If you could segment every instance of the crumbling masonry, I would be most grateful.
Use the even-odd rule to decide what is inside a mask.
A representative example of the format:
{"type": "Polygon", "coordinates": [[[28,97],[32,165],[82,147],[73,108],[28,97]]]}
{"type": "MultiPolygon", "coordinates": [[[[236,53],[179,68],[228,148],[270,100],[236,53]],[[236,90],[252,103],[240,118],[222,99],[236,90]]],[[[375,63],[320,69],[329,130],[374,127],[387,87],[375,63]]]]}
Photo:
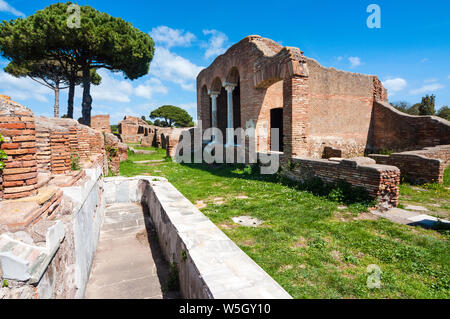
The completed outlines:
{"type": "MultiPolygon", "coordinates": [[[[347,72],[321,66],[318,62],[305,56],[298,48],[284,47],[269,39],[254,35],[245,38],[233,46],[197,76],[198,120],[202,122],[202,129],[214,127],[219,128],[225,137],[227,128],[255,128],[256,151],[261,153],[279,151],[283,153],[284,163],[302,162],[307,169],[292,171],[287,175],[301,179],[305,176],[316,176],[326,180],[344,179],[354,185],[362,186],[389,205],[397,205],[400,174],[411,177],[414,181],[441,182],[444,169],[448,165],[449,156],[444,145],[450,144],[450,122],[436,117],[420,117],[403,114],[388,104],[387,91],[376,76],[347,72]],[[389,158],[374,156],[370,159],[358,160],[364,156],[382,151],[398,152],[418,150],[428,148],[416,154],[393,155],[389,158]],[[280,139],[272,141],[270,129],[280,129],[280,139]],[[334,157],[350,159],[352,163],[345,161],[327,161],[334,157]],[[430,173],[427,163],[434,167],[430,173]],[[378,164],[396,165],[395,168],[378,164]]],[[[234,136],[226,136],[227,145],[235,145],[234,136]]]]}

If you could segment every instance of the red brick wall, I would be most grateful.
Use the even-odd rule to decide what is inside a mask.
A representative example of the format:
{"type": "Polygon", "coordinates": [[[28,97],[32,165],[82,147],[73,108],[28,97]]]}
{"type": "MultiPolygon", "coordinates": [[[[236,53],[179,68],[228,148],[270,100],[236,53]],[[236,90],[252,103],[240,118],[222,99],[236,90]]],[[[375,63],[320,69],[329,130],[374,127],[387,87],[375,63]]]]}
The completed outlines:
{"type": "Polygon", "coordinates": [[[365,75],[341,71],[331,68],[325,68],[314,60],[304,57],[302,52],[297,48],[283,47],[271,40],[257,36],[249,36],[232,46],[225,54],[220,56],[206,69],[201,72],[197,78],[198,114],[203,123],[209,123],[209,99],[205,94],[207,90],[222,92],[218,98],[218,126],[226,120],[226,115],[219,107],[227,101],[220,83],[232,81],[231,72],[236,69],[239,76],[241,108],[241,127],[246,128],[253,123],[257,136],[257,151],[262,152],[269,150],[270,144],[270,109],[283,107],[285,150],[291,152],[295,155],[321,158],[325,147],[332,147],[340,150],[345,158],[364,154],[368,141],[371,124],[373,103],[375,99],[386,100],[386,91],[379,80],[374,76],[365,75]]]}
{"type": "Polygon", "coordinates": [[[362,163],[358,163],[359,159],[351,160],[351,159],[338,162],[317,159],[297,158],[292,158],[292,162],[296,164],[294,170],[288,170],[286,174],[289,178],[299,181],[303,181],[315,176],[327,182],[335,182],[340,180],[344,180],[356,187],[363,187],[372,197],[377,199],[380,204],[397,207],[398,205],[400,177],[400,171],[397,167],[372,164],[365,164],[367,159],[362,160],[362,163]]]}
{"type": "Polygon", "coordinates": [[[36,141],[35,123],[32,111],[25,107],[5,98],[0,97],[0,134],[2,134],[5,140],[1,147],[9,157],[5,162],[6,165],[2,173],[3,177],[3,199],[13,199],[20,198],[32,195],[36,193],[37,176],[36,141]]]}
{"type": "Polygon", "coordinates": [[[439,145],[446,145],[450,144],[450,122],[437,117],[425,116],[413,116],[400,112],[387,103],[376,101],[374,105],[372,120],[372,129],[370,141],[370,149],[373,153],[383,150],[387,150],[399,152],[402,151],[415,150],[426,147],[431,147],[439,145]]]}
{"type": "Polygon", "coordinates": [[[91,117],[91,128],[98,131],[107,133],[111,133],[110,122],[110,115],[97,115],[91,117]]]}
{"type": "Polygon", "coordinates": [[[450,145],[445,145],[431,148],[427,148],[423,150],[411,151],[393,154],[389,156],[383,155],[370,155],[378,164],[391,165],[398,167],[401,171],[402,178],[414,183],[442,183],[445,169],[450,165],[450,145]]]}
{"type": "Polygon", "coordinates": [[[63,132],[53,131],[50,136],[51,150],[51,166],[53,174],[63,174],[71,171],[70,149],[69,134],[67,131],[63,132]]]}
{"type": "Polygon", "coordinates": [[[321,66],[318,62],[312,59],[306,58],[309,72],[308,82],[310,90],[310,113],[309,118],[310,128],[307,140],[310,157],[321,158],[325,147],[331,147],[341,150],[343,157],[348,157],[362,156],[365,152],[370,130],[374,97],[376,93],[381,97],[384,90],[376,77],[372,76],[342,71],[321,66]]]}

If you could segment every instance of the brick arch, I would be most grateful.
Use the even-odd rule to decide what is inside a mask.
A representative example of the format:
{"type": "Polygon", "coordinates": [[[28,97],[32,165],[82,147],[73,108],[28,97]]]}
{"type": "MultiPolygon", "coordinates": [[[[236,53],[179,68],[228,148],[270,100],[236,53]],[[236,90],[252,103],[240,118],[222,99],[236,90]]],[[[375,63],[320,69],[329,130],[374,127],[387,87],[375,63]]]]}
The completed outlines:
{"type": "Polygon", "coordinates": [[[298,48],[285,47],[279,52],[273,56],[263,58],[255,65],[254,84],[256,88],[266,89],[275,83],[283,80],[287,80],[293,77],[298,76],[307,77],[309,72],[307,66],[306,61],[301,52],[298,48]]]}
{"type": "Polygon", "coordinates": [[[221,77],[216,77],[212,82],[210,87],[210,91],[213,92],[220,92],[222,88],[222,85],[223,81],[219,78],[221,77]]]}
{"type": "Polygon", "coordinates": [[[232,83],[237,85],[239,81],[240,77],[240,73],[239,72],[238,67],[232,67],[228,73],[227,77],[226,78],[226,82],[228,83],[232,83]]]}

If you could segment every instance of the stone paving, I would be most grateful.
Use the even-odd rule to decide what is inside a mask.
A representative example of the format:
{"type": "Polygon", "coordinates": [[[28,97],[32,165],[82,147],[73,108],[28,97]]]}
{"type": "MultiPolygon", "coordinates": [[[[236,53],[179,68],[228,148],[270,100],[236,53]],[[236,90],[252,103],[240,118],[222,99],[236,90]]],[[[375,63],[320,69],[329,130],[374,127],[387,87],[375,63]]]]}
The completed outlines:
{"type": "Polygon", "coordinates": [[[151,225],[141,206],[135,203],[115,204],[106,208],[105,219],[101,229],[100,238],[85,296],[86,299],[151,299],[174,298],[177,294],[169,295],[164,292],[164,287],[168,277],[168,266],[163,257],[159,247],[156,235],[151,229],[151,225]]]}

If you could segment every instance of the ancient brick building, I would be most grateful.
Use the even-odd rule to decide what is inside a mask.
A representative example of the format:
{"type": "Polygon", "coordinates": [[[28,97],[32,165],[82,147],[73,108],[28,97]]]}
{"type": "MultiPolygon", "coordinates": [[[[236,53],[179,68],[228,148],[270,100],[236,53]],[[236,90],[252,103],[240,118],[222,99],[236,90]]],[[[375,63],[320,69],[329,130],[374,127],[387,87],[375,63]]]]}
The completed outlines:
{"type": "MultiPolygon", "coordinates": [[[[445,168],[449,165],[448,145],[450,141],[450,122],[436,117],[412,116],[399,112],[388,103],[387,91],[376,76],[347,72],[321,66],[318,62],[305,56],[298,48],[284,47],[269,39],[254,35],[245,38],[233,46],[197,76],[197,103],[198,117],[203,130],[213,127],[220,129],[227,145],[236,145],[237,139],[227,132],[227,128],[255,128],[255,147],[257,153],[281,151],[283,165],[286,169],[286,175],[292,179],[301,180],[313,176],[332,182],[343,179],[355,186],[363,186],[372,196],[389,205],[397,205],[400,174],[419,182],[441,182],[445,168]],[[372,159],[363,156],[387,150],[392,153],[417,150],[415,152],[395,154],[388,156],[371,155],[372,159]],[[279,129],[279,138],[271,137],[273,129],[279,129]],[[295,169],[290,168],[289,162],[295,164],[295,169]]],[[[249,150],[252,144],[246,143],[245,147],[249,150]]]]}
{"type": "Polygon", "coordinates": [[[222,130],[224,135],[226,127],[241,128],[256,127],[256,146],[260,153],[272,150],[270,135],[272,127],[281,129],[280,139],[281,151],[288,155],[315,158],[330,157],[329,150],[346,158],[359,156],[384,149],[401,151],[446,144],[450,144],[450,122],[432,117],[412,117],[398,112],[387,103],[387,93],[376,76],[351,73],[321,66],[318,62],[305,56],[298,48],[284,47],[269,39],[258,36],[248,36],[233,46],[199,74],[197,79],[198,119],[202,121],[203,129],[214,126],[222,130]]]}

